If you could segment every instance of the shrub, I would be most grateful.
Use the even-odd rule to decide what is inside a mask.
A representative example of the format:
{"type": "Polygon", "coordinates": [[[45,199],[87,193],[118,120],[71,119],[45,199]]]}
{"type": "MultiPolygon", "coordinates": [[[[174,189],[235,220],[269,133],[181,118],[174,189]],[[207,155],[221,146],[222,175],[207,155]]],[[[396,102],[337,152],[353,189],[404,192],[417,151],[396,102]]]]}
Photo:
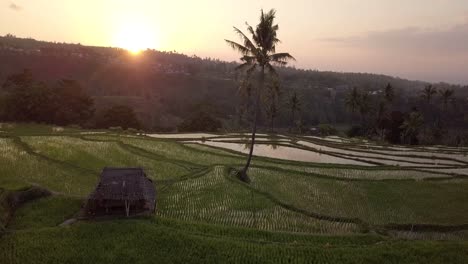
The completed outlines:
{"type": "Polygon", "coordinates": [[[365,131],[364,130],[361,126],[355,125],[353,125],[346,133],[347,136],[352,138],[353,137],[361,137],[365,135],[365,131]]]}
{"type": "Polygon", "coordinates": [[[140,131],[139,130],[132,128],[128,128],[126,131],[132,134],[136,134],[140,131]]]}
{"type": "Polygon", "coordinates": [[[327,136],[336,135],[337,131],[337,129],[333,126],[329,124],[320,124],[319,127],[319,132],[321,136],[327,136]]]}
{"type": "Polygon", "coordinates": [[[122,127],[118,126],[114,127],[109,127],[108,129],[115,132],[122,132],[123,131],[122,127]]]}
{"type": "Polygon", "coordinates": [[[201,111],[202,112],[198,112],[184,120],[178,127],[179,132],[198,132],[202,131],[207,132],[215,132],[219,130],[222,126],[220,121],[209,114],[201,111]]]}

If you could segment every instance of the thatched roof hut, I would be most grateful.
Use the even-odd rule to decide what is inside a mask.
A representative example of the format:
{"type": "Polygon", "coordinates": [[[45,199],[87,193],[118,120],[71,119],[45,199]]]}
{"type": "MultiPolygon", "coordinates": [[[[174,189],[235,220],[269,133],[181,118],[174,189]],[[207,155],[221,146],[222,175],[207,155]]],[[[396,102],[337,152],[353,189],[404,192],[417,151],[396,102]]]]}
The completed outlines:
{"type": "Polygon", "coordinates": [[[148,178],[142,168],[109,168],[105,167],[101,174],[100,181],[95,189],[90,195],[85,209],[88,216],[119,215],[123,215],[127,216],[154,212],[156,204],[156,191],[152,180],[148,178]]]}

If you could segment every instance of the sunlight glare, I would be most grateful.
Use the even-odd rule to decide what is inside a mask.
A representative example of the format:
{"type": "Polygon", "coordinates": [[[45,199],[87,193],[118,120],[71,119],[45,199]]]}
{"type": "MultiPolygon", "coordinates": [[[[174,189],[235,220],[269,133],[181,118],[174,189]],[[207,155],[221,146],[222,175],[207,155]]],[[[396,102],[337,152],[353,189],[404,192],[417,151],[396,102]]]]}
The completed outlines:
{"type": "Polygon", "coordinates": [[[139,23],[135,22],[126,22],[118,31],[115,42],[116,46],[123,48],[127,50],[133,54],[138,54],[142,51],[149,48],[156,48],[156,32],[143,23],[139,23]]]}

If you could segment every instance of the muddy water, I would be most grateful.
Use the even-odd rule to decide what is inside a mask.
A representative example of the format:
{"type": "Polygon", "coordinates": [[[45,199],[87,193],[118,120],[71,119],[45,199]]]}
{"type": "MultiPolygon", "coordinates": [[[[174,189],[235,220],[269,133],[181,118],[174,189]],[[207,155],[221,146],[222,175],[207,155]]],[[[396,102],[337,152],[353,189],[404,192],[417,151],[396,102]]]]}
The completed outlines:
{"type": "MultiPolygon", "coordinates": [[[[291,147],[277,146],[268,145],[264,144],[259,144],[255,146],[254,153],[255,156],[259,156],[279,159],[288,160],[307,162],[320,163],[343,164],[350,165],[373,166],[374,165],[361,162],[332,156],[311,151],[304,150],[291,147]]],[[[249,150],[249,146],[245,144],[231,143],[208,141],[192,141],[189,143],[197,143],[206,145],[216,147],[232,150],[243,153],[248,154],[249,150]]]]}

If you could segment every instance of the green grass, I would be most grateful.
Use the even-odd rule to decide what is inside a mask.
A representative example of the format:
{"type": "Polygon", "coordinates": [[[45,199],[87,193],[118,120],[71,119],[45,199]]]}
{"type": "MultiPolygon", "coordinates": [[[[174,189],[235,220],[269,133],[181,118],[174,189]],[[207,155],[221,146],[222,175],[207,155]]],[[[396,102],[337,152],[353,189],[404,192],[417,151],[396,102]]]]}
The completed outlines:
{"type": "Polygon", "coordinates": [[[354,224],[346,223],[340,223],[318,220],[310,217],[284,208],[265,197],[258,194],[239,184],[233,184],[227,177],[227,173],[223,167],[218,166],[208,174],[196,178],[178,182],[162,190],[159,198],[158,211],[158,216],[193,221],[231,226],[248,227],[263,230],[330,234],[338,234],[358,232],[359,227],[354,224]]]}
{"type": "Polygon", "coordinates": [[[8,227],[10,229],[16,230],[25,229],[37,229],[47,227],[54,227],[73,217],[79,210],[83,201],[79,199],[60,196],[52,196],[32,201],[27,203],[17,210],[15,212],[14,217],[8,227]]]}
{"type": "Polygon", "coordinates": [[[22,140],[32,147],[36,151],[48,157],[94,171],[97,175],[104,167],[143,167],[151,178],[155,180],[160,180],[178,178],[188,173],[187,169],[179,165],[154,158],[150,158],[135,154],[128,151],[115,142],[99,142],[83,140],[79,138],[58,136],[56,137],[23,137],[22,140]]]}
{"type": "Polygon", "coordinates": [[[308,211],[331,216],[358,218],[370,224],[411,223],[453,225],[458,225],[468,223],[468,205],[465,201],[468,201],[468,181],[458,182],[448,182],[406,181],[338,181],[318,177],[254,168],[251,172],[252,186],[256,189],[268,193],[283,202],[308,211]]]}
{"type": "Polygon", "coordinates": [[[27,186],[35,185],[39,185],[52,191],[74,196],[84,196],[88,195],[95,185],[98,179],[96,174],[69,166],[52,162],[30,154],[24,149],[15,144],[12,139],[0,138],[0,147],[1,151],[0,166],[0,187],[11,190],[15,190],[23,188],[27,186]]]}
{"type": "MultiPolygon", "coordinates": [[[[238,235],[234,237],[212,234],[215,228],[207,227],[201,232],[190,231],[179,226],[167,225],[164,221],[132,220],[95,223],[84,223],[65,228],[48,228],[37,230],[20,231],[0,239],[0,248],[5,249],[0,251],[0,259],[6,263],[203,263],[465,263],[468,256],[468,243],[417,241],[390,241],[364,237],[347,239],[322,237],[317,239],[294,235],[289,235],[288,242],[273,242],[255,239],[259,234],[255,232],[246,238],[238,235]]],[[[234,233],[243,233],[247,235],[246,231],[233,229],[234,233]]],[[[190,229],[197,224],[191,224],[190,229]]]]}

